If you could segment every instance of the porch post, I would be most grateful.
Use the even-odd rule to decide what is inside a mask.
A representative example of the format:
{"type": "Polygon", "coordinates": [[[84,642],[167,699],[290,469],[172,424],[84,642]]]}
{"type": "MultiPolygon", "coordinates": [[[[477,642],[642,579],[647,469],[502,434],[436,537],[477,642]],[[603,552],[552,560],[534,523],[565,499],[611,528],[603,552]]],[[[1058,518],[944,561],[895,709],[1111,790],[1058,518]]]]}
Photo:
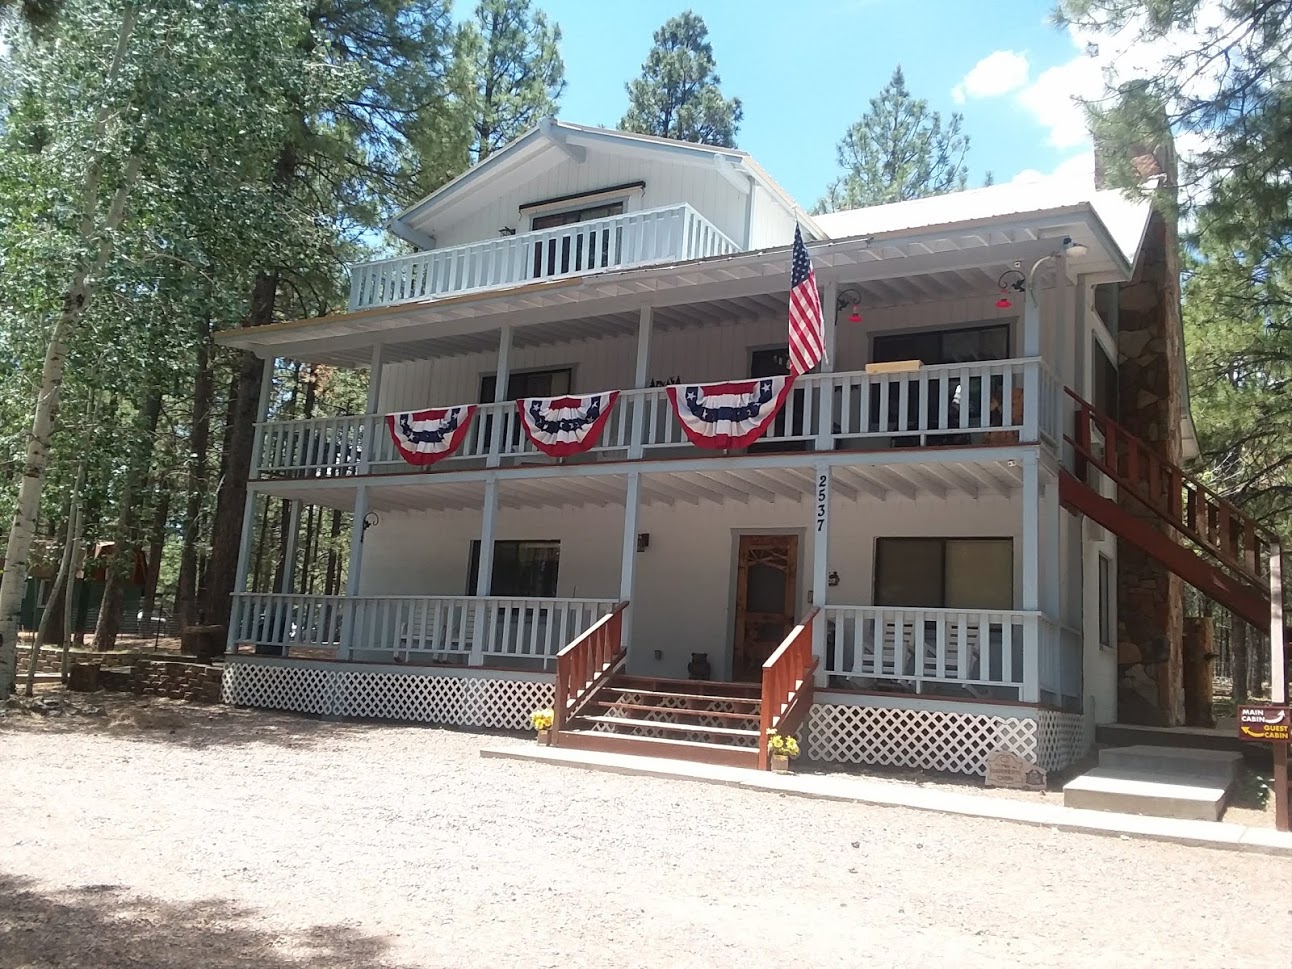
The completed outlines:
{"type": "MultiPolygon", "coordinates": [[[[1022,442],[1031,443],[1039,440],[1039,418],[1041,385],[1039,368],[1034,365],[1024,366],[1023,379],[1024,401],[1024,428],[1020,437],[1022,442]]],[[[1040,306],[1033,288],[1030,284],[1023,296],[1023,316],[1022,355],[1026,358],[1039,358],[1041,354],[1040,333],[1040,306]]]]}
{"type": "Polygon", "coordinates": [[[484,649],[487,635],[491,632],[488,627],[490,620],[488,603],[482,600],[490,595],[491,589],[498,484],[496,476],[491,476],[486,480],[482,505],[482,523],[476,582],[474,593],[479,600],[476,604],[473,635],[469,661],[471,666],[481,666],[484,662],[484,649]]]}
{"type": "Polygon", "coordinates": [[[1023,686],[1019,698],[1025,702],[1039,702],[1040,623],[1037,614],[1040,610],[1038,569],[1040,564],[1039,531],[1040,498],[1039,491],[1039,461],[1036,449],[1030,449],[1024,453],[1022,461],[1022,519],[1021,526],[1022,548],[1022,610],[1030,614],[1025,621],[1023,686]]]}
{"type": "Polygon", "coordinates": [[[288,595],[294,591],[294,579],[295,563],[300,525],[301,512],[304,502],[299,500],[292,500],[290,504],[288,533],[284,559],[282,577],[279,592],[288,595]]]}
{"type": "MultiPolygon", "coordinates": [[[[838,281],[831,280],[822,287],[820,295],[822,305],[825,355],[817,368],[820,374],[832,373],[836,356],[836,328],[837,314],[836,309],[838,289],[838,281]]],[[[833,450],[833,410],[834,396],[832,383],[824,380],[818,384],[817,421],[817,433],[813,448],[818,451],[833,450]]]]}
{"type": "Polygon", "coordinates": [[[813,550],[812,588],[813,605],[822,609],[813,624],[813,655],[819,661],[813,682],[820,687],[825,686],[827,681],[827,617],[824,611],[828,601],[829,573],[829,527],[832,477],[830,465],[820,461],[815,467],[814,479],[813,550]]]}
{"type": "MultiPolygon", "coordinates": [[[[495,382],[494,404],[507,401],[510,370],[510,357],[512,341],[512,329],[510,324],[503,323],[500,327],[495,382]]],[[[486,462],[486,467],[499,467],[505,439],[504,425],[509,428],[513,425],[510,420],[503,420],[500,414],[494,414],[493,431],[486,462]]]]}
{"type": "MultiPolygon", "coordinates": [[[[245,592],[253,541],[257,493],[253,485],[249,484],[246,493],[240,535],[240,544],[233,588],[234,595],[245,592]]],[[[237,624],[234,620],[239,613],[236,597],[231,604],[226,640],[226,653],[236,653],[236,642],[237,624]]]]}
{"type": "Polygon", "coordinates": [[[374,345],[372,352],[365,413],[367,417],[363,425],[364,440],[359,455],[358,474],[368,474],[377,436],[385,431],[375,416],[379,407],[381,386],[384,367],[384,345],[379,343],[374,345]]]}
{"type": "Polygon", "coordinates": [[[621,616],[622,641],[626,646],[631,643],[631,625],[635,607],[632,603],[635,580],[635,566],[637,554],[637,540],[639,513],[640,483],[640,472],[632,471],[627,474],[624,523],[621,557],[621,577],[619,593],[619,600],[631,603],[621,616]]]}
{"type": "MultiPolygon", "coordinates": [[[[638,389],[646,388],[648,380],[650,348],[653,325],[653,307],[649,305],[641,306],[637,337],[636,360],[633,388],[638,389]]],[[[632,410],[628,456],[632,461],[643,457],[643,439],[645,408],[645,402],[640,396],[633,399],[634,406],[632,410]]]]}
{"type": "Polygon", "coordinates": [[[357,484],[351,531],[351,544],[347,568],[346,597],[342,605],[343,611],[341,636],[337,655],[337,659],[348,659],[352,656],[355,638],[355,628],[358,618],[359,603],[356,599],[359,595],[363,552],[364,522],[369,510],[368,486],[362,482],[357,484]]]}
{"type": "Polygon", "coordinates": [[[1066,560],[1064,552],[1058,496],[1058,479],[1049,470],[1038,468],[1039,490],[1039,539],[1038,543],[1041,611],[1052,621],[1056,632],[1051,644],[1055,654],[1051,657],[1054,671],[1054,690],[1057,702],[1061,704],[1063,692],[1063,623],[1062,578],[1066,560]]]}
{"type": "Polygon", "coordinates": [[[257,406],[256,426],[254,434],[250,477],[254,479],[259,478],[263,446],[264,425],[272,397],[276,358],[272,356],[262,361],[262,373],[257,406]]]}

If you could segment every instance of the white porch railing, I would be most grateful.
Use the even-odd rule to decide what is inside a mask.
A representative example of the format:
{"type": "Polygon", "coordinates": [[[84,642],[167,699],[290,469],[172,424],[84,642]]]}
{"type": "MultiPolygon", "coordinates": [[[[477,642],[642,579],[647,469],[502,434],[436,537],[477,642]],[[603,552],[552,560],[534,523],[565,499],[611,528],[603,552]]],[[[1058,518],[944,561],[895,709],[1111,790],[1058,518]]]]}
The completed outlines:
{"type": "MultiPolygon", "coordinates": [[[[1026,359],[926,367],[906,373],[870,374],[860,371],[808,375],[798,379],[782,410],[759,444],[809,441],[824,449],[1027,442],[1043,440],[1053,447],[1058,438],[1058,384],[1039,359],[1026,359]]],[[[381,415],[264,423],[257,428],[257,473],[303,477],[325,477],[355,474],[365,465],[376,471],[408,471],[395,449],[381,415]]],[[[707,453],[692,448],[673,412],[664,387],[623,391],[598,443],[589,453],[620,460],[663,449],[686,448],[697,456],[707,453]]],[[[521,430],[515,402],[482,404],[459,452],[435,466],[451,468],[473,460],[495,466],[522,457],[528,461],[545,461],[521,430]]]]}
{"type": "Polygon", "coordinates": [[[598,270],[671,261],[684,261],[732,253],[739,248],[687,203],[471,243],[351,266],[351,311],[511,285],[530,280],[582,274],[598,270]]]}
{"type": "Polygon", "coordinates": [[[1043,700],[1062,706],[1065,699],[1081,702],[1084,696],[1083,679],[1083,644],[1081,631],[1068,626],[1059,625],[1047,617],[1039,619],[1040,659],[1038,683],[1043,700]]]}
{"type": "Polygon", "coordinates": [[[419,596],[360,597],[251,593],[234,594],[229,639],[231,647],[245,645],[287,656],[293,648],[327,649],[344,658],[354,651],[388,653],[392,659],[408,660],[420,656],[442,661],[459,661],[476,665],[493,662],[529,661],[549,665],[559,650],[615,607],[616,599],[419,596]]]}
{"type": "Polygon", "coordinates": [[[1040,615],[1032,612],[904,608],[828,605],[823,607],[827,623],[825,669],[828,676],[846,679],[850,685],[867,686],[873,681],[896,682],[920,694],[945,686],[961,687],[967,695],[1035,702],[1039,699],[1037,684],[1041,646],[1039,631],[1040,615]]]}

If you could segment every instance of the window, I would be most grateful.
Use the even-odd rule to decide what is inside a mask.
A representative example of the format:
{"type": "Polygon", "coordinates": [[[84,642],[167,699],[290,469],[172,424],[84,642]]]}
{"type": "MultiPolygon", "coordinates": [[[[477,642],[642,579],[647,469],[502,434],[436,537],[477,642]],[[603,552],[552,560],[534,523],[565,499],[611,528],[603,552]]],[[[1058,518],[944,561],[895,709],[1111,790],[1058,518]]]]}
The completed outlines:
{"type": "Polygon", "coordinates": [[[1013,568],[1014,562],[1012,539],[879,538],[876,544],[875,603],[881,606],[1009,610],[1013,608],[1014,594],[1013,568]]]}
{"type": "Polygon", "coordinates": [[[1115,419],[1118,414],[1118,373],[1115,365],[1098,339],[1092,336],[1092,403],[1097,410],[1115,419]]]}
{"type": "MultiPolygon", "coordinates": [[[[522,398],[559,396],[570,393],[572,381],[572,370],[568,368],[560,369],[522,371],[509,373],[506,400],[517,400],[522,398]]],[[[491,374],[482,376],[481,382],[480,403],[490,403],[494,401],[496,386],[496,375],[491,374]]]]}
{"type": "MultiPolygon", "coordinates": [[[[554,597],[557,591],[560,545],[560,541],[495,541],[490,595],[509,597],[554,597]]],[[[476,539],[471,545],[467,595],[475,595],[479,570],[480,542],[476,539]]]]}
{"type": "Polygon", "coordinates": [[[533,216],[531,222],[531,231],[538,231],[576,223],[620,215],[624,213],[624,204],[621,200],[616,202],[572,209],[555,213],[533,216]]]}
{"type": "Polygon", "coordinates": [[[1111,649],[1114,644],[1112,624],[1112,563],[1108,556],[1099,553],[1097,561],[1098,577],[1098,627],[1099,643],[1102,647],[1111,649]]]}
{"type": "Polygon", "coordinates": [[[928,365],[1007,359],[1010,351],[1010,328],[1008,324],[993,324],[985,326],[909,333],[895,333],[876,336],[873,342],[872,362],[888,362],[917,359],[928,365]]]}
{"type": "MultiPolygon", "coordinates": [[[[622,226],[605,226],[556,234],[550,238],[534,241],[532,253],[532,279],[617,265],[621,262],[623,235],[622,226]]],[[[531,221],[531,231],[551,230],[566,226],[608,218],[623,214],[625,207],[622,201],[608,203],[534,216],[531,221]]]]}

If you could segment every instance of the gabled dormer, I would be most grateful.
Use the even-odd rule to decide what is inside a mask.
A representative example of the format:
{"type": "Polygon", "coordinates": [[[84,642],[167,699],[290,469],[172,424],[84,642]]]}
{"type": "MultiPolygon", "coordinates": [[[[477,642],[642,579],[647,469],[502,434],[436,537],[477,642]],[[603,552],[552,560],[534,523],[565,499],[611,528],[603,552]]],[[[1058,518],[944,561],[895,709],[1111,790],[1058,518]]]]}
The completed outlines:
{"type": "Polygon", "coordinates": [[[736,150],[547,120],[400,214],[389,225],[391,232],[423,250],[456,247],[575,224],[689,206],[740,251],[785,245],[791,239],[796,218],[810,239],[824,237],[805,213],[746,153],[736,150]]]}

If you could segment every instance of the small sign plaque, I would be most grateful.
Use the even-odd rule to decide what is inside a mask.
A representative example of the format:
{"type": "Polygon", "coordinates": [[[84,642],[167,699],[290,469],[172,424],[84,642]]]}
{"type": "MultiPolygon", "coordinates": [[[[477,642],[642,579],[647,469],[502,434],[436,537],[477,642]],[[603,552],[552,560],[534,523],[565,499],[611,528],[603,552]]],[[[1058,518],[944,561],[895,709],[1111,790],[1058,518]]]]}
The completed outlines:
{"type": "Polygon", "coordinates": [[[998,749],[989,753],[986,758],[986,786],[1033,790],[1045,790],[1047,785],[1047,775],[1045,770],[1027,761],[1020,756],[1010,751],[998,749]]]}
{"type": "Polygon", "coordinates": [[[1237,721],[1240,737],[1245,740],[1270,742],[1285,744],[1292,742],[1292,708],[1285,706],[1239,706],[1237,721]]]}

